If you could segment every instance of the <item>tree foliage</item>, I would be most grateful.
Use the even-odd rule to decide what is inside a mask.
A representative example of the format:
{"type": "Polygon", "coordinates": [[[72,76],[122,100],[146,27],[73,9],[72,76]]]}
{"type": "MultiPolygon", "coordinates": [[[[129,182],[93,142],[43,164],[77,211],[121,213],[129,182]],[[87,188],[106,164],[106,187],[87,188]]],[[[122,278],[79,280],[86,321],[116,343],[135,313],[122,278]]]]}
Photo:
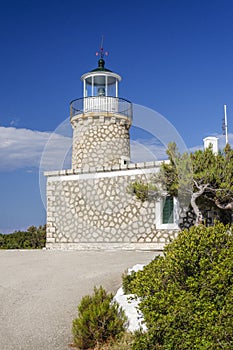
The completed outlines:
{"type": "Polygon", "coordinates": [[[177,149],[175,144],[171,143],[168,147],[167,151],[170,162],[169,164],[164,163],[161,170],[168,193],[182,198],[182,193],[185,195],[190,194],[190,202],[194,212],[196,215],[196,224],[197,224],[203,221],[202,210],[203,204],[209,206],[213,206],[222,210],[233,210],[233,151],[228,144],[223,151],[216,154],[213,152],[211,146],[203,151],[199,150],[189,155],[187,154],[180,154],[177,149]],[[185,174],[182,177],[178,174],[185,174]]]}
{"type": "Polygon", "coordinates": [[[128,191],[128,193],[135,195],[137,199],[141,200],[143,202],[147,200],[153,199],[154,201],[155,197],[159,197],[159,187],[158,187],[153,183],[150,182],[146,183],[145,183],[142,181],[137,182],[136,180],[129,185],[127,189],[128,191]]]}
{"type": "Polygon", "coordinates": [[[138,332],[132,350],[167,350],[172,349],[179,350],[200,349],[205,350],[209,349],[214,350],[223,349],[227,350],[233,348],[233,334],[232,330],[233,316],[233,228],[219,223],[211,227],[206,227],[202,225],[194,226],[189,230],[182,231],[174,241],[164,248],[164,256],[159,256],[141,271],[137,272],[128,283],[127,288],[133,293],[142,298],[141,307],[148,329],[148,333],[138,332]]]}
{"type": "Polygon", "coordinates": [[[180,210],[182,215],[188,212],[190,205],[195,216],[195,224],[203,223],[204,219],[203,214],[204,209],[210,209],[214,208],[220,212],[228,212],[230,215],[220,215],[223,217],[225,216],[224,222],[231,222],[231,215],[233,211],[233,151],[228,144],[223,151],[215,154],[210,147],[203,151],[199,150],[191,154],[187,153],[180,154],[175,143],[169,143],[167,153],[169,158],[169,162],[164,162],[161,167],[160,172],[152,178],[151,183],[145,184],[142,182],[135,182],[130,185],[131,193],[143,201],[148,200],[154,200],[167,194],[178,198],[180,210]]]}
{"type": "Polygon", "coordinates": [[[34,226],[30,226],[27,230],[28,231],[17,231],[13,233],[9,234],[0,234],[0,249],[40,249],[44,247],[45,246],[46,238],[46,227],[45,225],[43,226],[39,226],[38,228],[34,226]]]}
{"type": "Polygon", "coordinates": [[[223,152],[219,152],[216,156],[212,151],[210,147],[204,151],[198,151],[193,154],[191,154],[191,158],[193,166],[194,179],[200,184],[205,183],[207,186],[204,192],[204,196],[211,201],[218,207],[221,209],[226,209],[233,210],[233,151],[228,143],[223,152]]]}

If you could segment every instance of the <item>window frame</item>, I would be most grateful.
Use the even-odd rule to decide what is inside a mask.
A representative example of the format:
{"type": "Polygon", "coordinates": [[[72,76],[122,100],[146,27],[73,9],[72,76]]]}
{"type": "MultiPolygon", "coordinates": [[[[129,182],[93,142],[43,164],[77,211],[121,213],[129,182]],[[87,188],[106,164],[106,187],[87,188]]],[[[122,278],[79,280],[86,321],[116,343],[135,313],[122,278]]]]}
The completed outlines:
{"type": "Polygon", "coordinates": [[[176,197],[173,197],[173,223],[163,223],[163,215],[164,201],[166,197],[171,197],[169,196],[168,195],[161,198],[157,201],[155,206],[156,224],[156,228],[159,229],[179,229],[179,206],[178,201],[176,197]]]}

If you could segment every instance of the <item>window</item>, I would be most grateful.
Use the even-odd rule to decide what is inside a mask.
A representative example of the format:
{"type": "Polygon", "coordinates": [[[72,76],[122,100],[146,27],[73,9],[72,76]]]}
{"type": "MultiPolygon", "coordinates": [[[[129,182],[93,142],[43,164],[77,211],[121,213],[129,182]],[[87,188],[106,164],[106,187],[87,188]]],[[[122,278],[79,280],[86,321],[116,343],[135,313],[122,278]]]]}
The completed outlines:
{"type": "Polygon", "coordinates": [[[178,226],[179,220],[179,204],[177,198],[170,196],[163,196],[165,197],[161,198],[156,202],[155,207],[155,216],[156,228],[159,229],[177,229],[180,227],[178,226]]]}
{"type": "Polygon", "coordinates": [[[120,161],[120,165],[126,165],[130,163],[130,159],[128,157],[122,156],[120,161]]]}
{"type": "Polygon", "coordinates": [[[163,205],[162,222],[162,224],[169,224],[174,223],[174,206],[173,197],[169,196],[167,196],[164,200],[163,205]]]}

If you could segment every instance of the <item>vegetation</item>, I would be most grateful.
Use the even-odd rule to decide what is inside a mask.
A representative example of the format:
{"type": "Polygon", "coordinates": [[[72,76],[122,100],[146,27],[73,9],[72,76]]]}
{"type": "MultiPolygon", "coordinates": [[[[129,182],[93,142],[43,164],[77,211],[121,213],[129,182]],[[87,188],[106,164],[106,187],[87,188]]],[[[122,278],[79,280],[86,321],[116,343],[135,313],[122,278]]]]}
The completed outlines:
{"type": "Polygon", "coordinates": [[[138,181],[140,182],[135,181],[130,184],[127,189],[129,193],[134,195],[143,202],[147,200],[154,200],[156,196],[159,197],[159,189],[155,184],[149,183],[145,183],[142,181],[138,181]]]}
{"type": "Polygon", "coordinates": [[[196,225],[201,222],[203,222],[202,208],[214,206],[222,211],[230,211],[232,214],[233,206],[233,151],[228,143],[223,152],[215,154],[210,147],[203,151],[199,150],[190,155],[179,153],[175,144],[171,143],[168,148],[167,152],[169,157],[170,163],[168,164],[163,164],[162,170],[164,182],[167,191],[172,195],[182,197],[183,194],[185,197],[190,196],[190,200],[192,208],[196,216],[196,225]]]}
{"type": "Polygon", "coordinates": [[[34,226],[29,227],[26,231],[17,231],[11,234],[0,234],[0,249],[41,249],[45,246],[46,238],[46,227],[45,225],[43,226],[39,226],[38,228],[34,226]]]}
{"type": "Polygon", "coordinates": [[[134,350],[167,350],[171,349],[180,350],[198,349],[203,350],[209,349],[214,350],[223,349],[227,350],[233,348],[233,334],[232,330],[233,316],[233,228],[219,223],[212,227],[206,227],[202,225],[194,226],[188,230],[181,231],[174,241],[164,248],[164,256],[159,256],[142,270],[133,275],[131,279],[125,280],[125,287],[131,292],[142,298],[140,308],[144,315],[145,321],[149,331],[145,333],[141,331],[137,332],[132,348],[134,350]]]}
{"type": "Polygon", "coordinates": [[[111,344],[104,349],[102,350],[130,350],[132,349],[133,339],[133,335],[132,333],[128,333],[126,332],[121,338],[114,343],[111,344]]]}
{"type": "Polygon", "coordinates": [[[91,296],[88,295],[83,297],[79,306],[78,307],[78,318],[74,319],[72,329],[75,346],[81,349],[85,349],[103,346],[117,340],[120,336],[124,334],[127,319],[119,305],[113,300],[113,295],[108,293],[101,287],[99,288],[94,288],[94,294],[91,296]]]}
{"type": "Polygon", "coordinates": [[[182,154],[179,153],[175,143],[170,143],[167,152],[169,158],[169,162],[164,162],[159,173],[154,176],[151,184],[145,184],[142,182],[135,182],[130,185],[131,193],[135,194],[137,198],[143,200],[153,200],[159,197],[164,197],[165,193],[174,197],[178,197],[182,216],[189,215],[192,223],[194,217],[194,225],[205,222],[203,213],[209,209],[216,212],[215,217],[226,224],[232,222],[233,202],[233,151],[228,144],[222,152],[214,154],[211,147],[203,151],[199,150],[191,154],[186,153],[182,154]],[[190,215],[189,206],[191,206],[192,213],[190,215]]]}
{"type": "Polygon", "coordinates": [[[113,342],[114,341],[111,341],[107,343],[101,345],[97,345],[94,349],[95,350],[130,350],[132,349],[133,339],[134,337],[132,333],[126,332],[120,337],[120,338],[113,342]]]}

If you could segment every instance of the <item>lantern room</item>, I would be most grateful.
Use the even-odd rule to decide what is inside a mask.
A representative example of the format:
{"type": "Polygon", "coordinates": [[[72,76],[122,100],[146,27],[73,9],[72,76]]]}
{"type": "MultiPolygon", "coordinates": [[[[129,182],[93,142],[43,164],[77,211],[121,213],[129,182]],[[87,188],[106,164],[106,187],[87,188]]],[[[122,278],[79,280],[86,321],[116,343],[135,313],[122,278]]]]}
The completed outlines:
{"type": "Polygon", "coordinates": [[[98,62],[98,67],[90,72],[83,74],[81,78],[83,82],[83,97],[98,97],[105,96],[118,97],[118,90],[119,82],[121,81],[121,77],[117,74],[105,68],[105,62],[103,58],[100,58],[98,62]]]}
{"type": "Polygon", "coordinates": [[[70,102],[70,112],[71,122],[80,117],[84,118],[98,116],[112,116],[117,114],[120,117],[127,118],[129,123],[131,124],[132,118],[132,106],[131,102],[119,97],[119,84],[121,80],[121,76],[104,67],[105,63],[102,51],[100,53],[101,57],[98,61],[98,67],[82,75],[81,79],[83,82],[83,97],[70,102]]]}

